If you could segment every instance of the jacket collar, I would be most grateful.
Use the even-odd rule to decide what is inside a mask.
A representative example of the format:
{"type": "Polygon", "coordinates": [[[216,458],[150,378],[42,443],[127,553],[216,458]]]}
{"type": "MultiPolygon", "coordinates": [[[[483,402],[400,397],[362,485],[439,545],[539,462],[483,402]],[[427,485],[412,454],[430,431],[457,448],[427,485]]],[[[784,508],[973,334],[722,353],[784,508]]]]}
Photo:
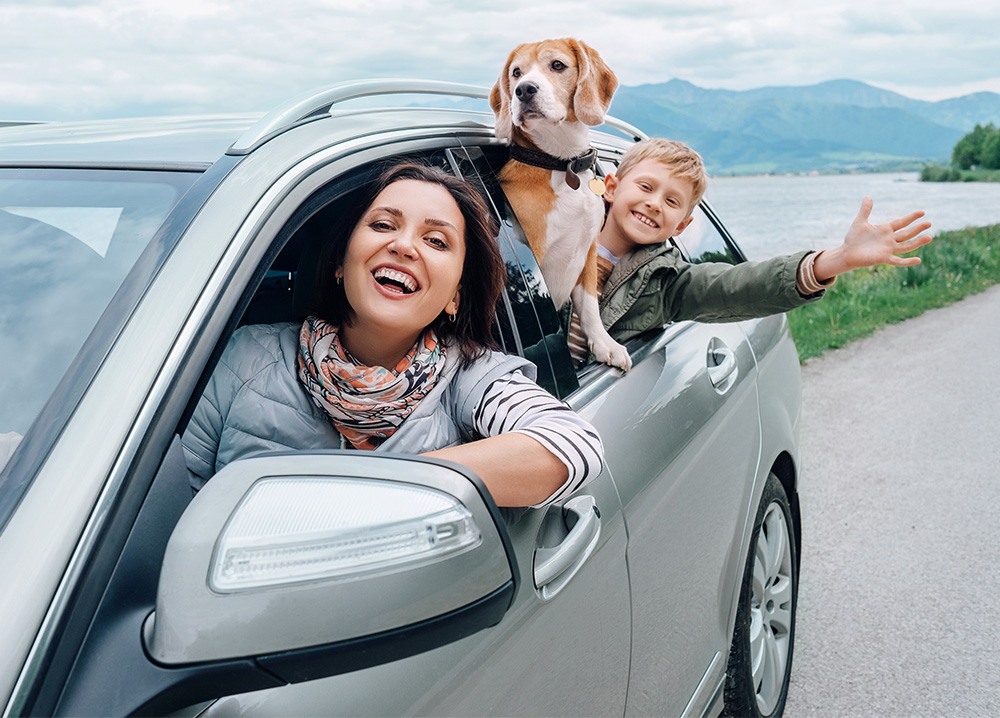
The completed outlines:
{"type": "Polygon", "coordinates": [[[669,239],[667,241],[659,244],[646,246],[636,251],[629,252],[619,260],[608,279],[601,296],[602,305],[608,300],[615,290],[643,267],[662,255],[672,255],[675,261],[671,263],[675,265],[679,255],[675,247],[669,239]]]}

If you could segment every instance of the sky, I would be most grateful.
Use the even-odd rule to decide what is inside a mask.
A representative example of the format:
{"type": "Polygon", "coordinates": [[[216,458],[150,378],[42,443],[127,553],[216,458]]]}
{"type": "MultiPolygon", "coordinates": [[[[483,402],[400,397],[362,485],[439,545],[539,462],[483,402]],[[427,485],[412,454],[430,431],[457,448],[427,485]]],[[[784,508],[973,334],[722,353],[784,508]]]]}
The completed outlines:
{"type": "Polygon", "coordinates": [[[979,91],[1000,92],[1000,4],[986,0],[874,0],[834,2],[789,0],[690,0],[686,2],[591,0],[235,0],[0,0],[0,120],[67,120],[152,115],[266,111],[282,101],[311,89],[342,81],[381,77],[436,79],[491,86],[511,49],[519,43],[554,37],[577,37],[598,50],[626,86],[680,79],[705,88],[742,90],[777,85],[808,85],[832,79],[854,79],[920,100],[934,101],[979,91]]]}

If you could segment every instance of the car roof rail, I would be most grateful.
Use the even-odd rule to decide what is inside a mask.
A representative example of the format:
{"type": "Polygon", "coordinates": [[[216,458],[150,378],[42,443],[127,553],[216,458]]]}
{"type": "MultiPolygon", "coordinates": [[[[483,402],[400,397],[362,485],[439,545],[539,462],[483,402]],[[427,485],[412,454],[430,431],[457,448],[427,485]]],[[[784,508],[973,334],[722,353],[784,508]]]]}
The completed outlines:
{"type": "MultiPolygon", "coordinates": [[[[245,155],[280,133],[322,115],[338,103],[358,98],[399,94],[430,94],[479,99],[489,99],[490,89],[481,86],[440,81],[405,79],[374,79],[339,83],[312,90],[294,97],[266,114],[244,133],[226,152],[231,155],[245,155]]],[[[605,124],[624,133],[635,140],[645,139],[646,135],[634,127],[615,118],[607,117],[605,124]]]]}
{"type": "Polygon", "coordinates": [[[0,120],[0,127],[8,127],[30,125],[43,124],[43,121],[6,121],[0,120]]]}

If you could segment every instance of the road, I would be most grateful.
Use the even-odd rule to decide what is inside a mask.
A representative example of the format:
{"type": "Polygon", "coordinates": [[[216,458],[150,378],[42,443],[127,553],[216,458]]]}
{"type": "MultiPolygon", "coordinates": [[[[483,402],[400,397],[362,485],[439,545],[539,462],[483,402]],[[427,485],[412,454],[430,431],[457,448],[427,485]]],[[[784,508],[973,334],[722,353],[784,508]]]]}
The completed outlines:
{"type": "Polygon", "coordinates": [[[804,530],[794,661],[785,716],[1000,716],[1000,285],[986,292],[907,321],[813,361],[804,367],[801,498],[804,530]]]}

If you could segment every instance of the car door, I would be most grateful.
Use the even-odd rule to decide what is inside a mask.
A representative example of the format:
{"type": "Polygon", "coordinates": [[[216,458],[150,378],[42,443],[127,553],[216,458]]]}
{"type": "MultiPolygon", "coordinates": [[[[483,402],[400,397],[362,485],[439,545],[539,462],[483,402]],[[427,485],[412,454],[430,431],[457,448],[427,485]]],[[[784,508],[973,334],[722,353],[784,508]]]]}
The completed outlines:
{"type": "MultiPolygon", "coordinates": [[[[457,642],[400,661],[329,678],[225,698],[205,709],[204,716],[256,714],[285,715],[547,715],[616,715],[624,713],[629,663],[630,625],[628,584],[625,556],[626,537],[620,501],[608,470],[560,504],[542,509],[506,510],[507,529],[521,574],[521,588],[501,624],[457,642]]],[[[553,363],[546,346],[558,338],[558,322],[541,323],[536,305],[548,298],[539,294],[540,277],[505,224],[498,239],[511,280],[497,318],[505,350],[527,356],[539,366],[539,383],[553,391],[575,376],[568,363],[553,363]]],[[[423,160],[441,164],[477,183],[481,182],[467,149],[422,154],[423,160]]]]}
{"type": "MultiPolygon", "coordinates": [[[[628,563],[632,609],[632,640],[627,715],[660,715],[701,714],[712,702],[724,676],[731,629],[731,611],[742,564],[742,539],[760,451],[755,359],[742,325],[682,322],[630,343],[634,367],[626,374],[605,366],[590,365],[579,374],[579,388],[564,394],[570,404],[597,427],[604,441],[608,466],[622,500],[629,537],[628,563]]],[[[694,224],[686,230],[688,256],[701,261],[739,261],[710,217],[699,209],[694,224]]],[[[552,364],[562,365],[566,358],[565,344],[549,342],[552,364]]],[[[516,224],[508,207],[508,221],[516,224]]]]}
{"type": "MultiPolygon", "coordinates": [[[[594,368],[583,378],[580,396],[600,392],[600,402],[589,402],[587,414],[606,438],[609,461],[625,508],[629,537],[628,555],[633,613],[632,665],[627,715],[701,714],[720,691],[728,657],[732,607],[742,566],[742,539],[759,458],[761,440],[755,379],[755,358],[741,325],[684,322],[666,327],[632,349],[636,363],[628,375],[612,379],[607,368],[594,368]]],[[[694,258],[735,259],[712,223],[697,209],[695,223],[685,231],[694,258]]]]}

